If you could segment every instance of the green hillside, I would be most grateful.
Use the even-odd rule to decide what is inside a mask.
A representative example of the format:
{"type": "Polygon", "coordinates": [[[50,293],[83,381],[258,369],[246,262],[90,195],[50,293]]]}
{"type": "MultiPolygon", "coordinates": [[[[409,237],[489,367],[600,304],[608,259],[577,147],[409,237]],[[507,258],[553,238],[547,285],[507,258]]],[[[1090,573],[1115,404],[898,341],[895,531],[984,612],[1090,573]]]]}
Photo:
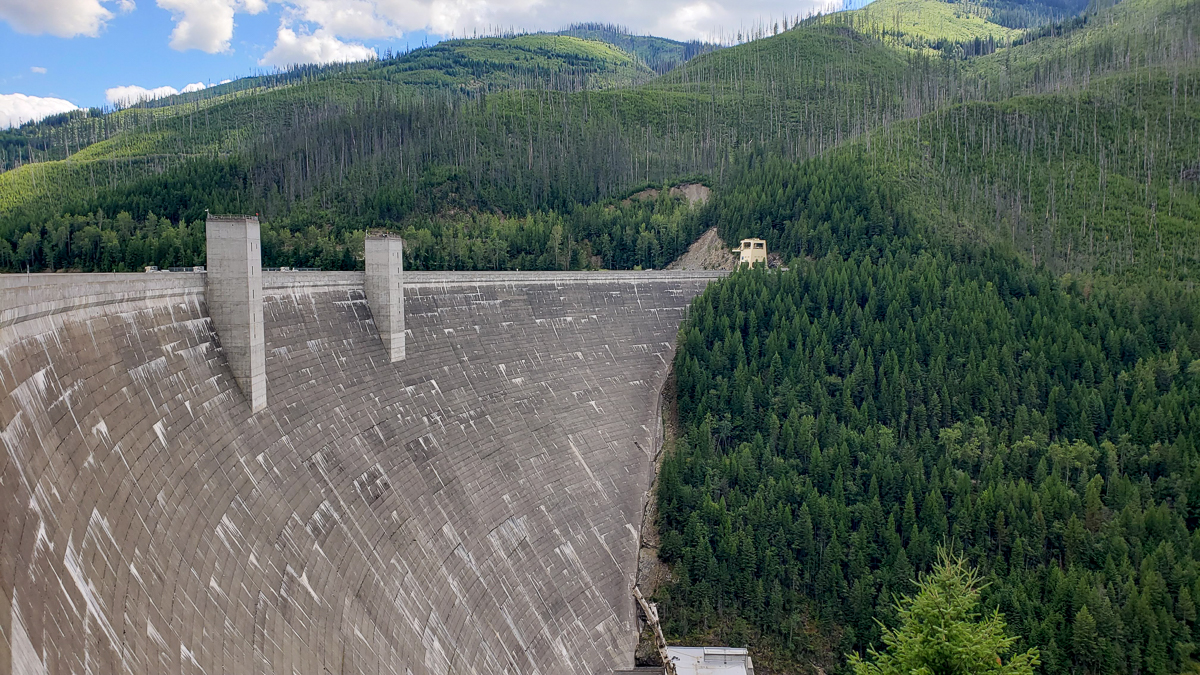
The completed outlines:
{"type": "Polygon", "coordinates": [[[693,305],[681,332],[674,366],[677,440],[664,461],[657,491],[660,559],[672,567],[670,580],[656,594],[669,639],[692,644],[749,644],[757,666],[776,672],[845,672],[845,654],[880,646],[881,625],[896,626],[895,597],[913,591],[912,582],[930,569],[941,546],[961,554],[985,579],[983,612],[1002,611],[1021,651],[1032,646],[1040,651],[1039,673],[1174,673],[1194,671],[1200,567],[1196,502],[1200,495],[1200,297],[1185,285],[1157,279],[1059,277],[1008,247],[979,238],[956,241],[928,228],[927,203],[911,209],[907,189],[875,170],[862,150],[797,164],[769,163],[730,186],[711,206],[718,223],[754,217],[785,224],[772,230],[777,251],[792,260],[788,271],[748,270],[710,287],[693,305]]]}
{"type": "MultiPolygon", "coordinates": [[[[926,0],[882,0],[864,10],[818,17],[771,36],[698,56],[656,78],[640,58],[604,43],[567,36],[538,35],[453,41],[391,59],[311,72],[290,81],[171,106],[134,109],[29,127],[20,134],[42,135],[41,160],[0,174],[0,237],[9,244],[8,265],[104,266],[45,249],[50,219],[96,223],[125,211],[136,223],[195,221],[205,210],[257,212],[282,231],[308,233],[336,252],[346,234],[372,227],[436,231],[476,250],[506,239],[514,249],[526,246],[514,232],[500,235],[474,221],[552,211],[562,217],[569,265],[591,265],[607,246],[569,214],[640,188],[702,174],[718,188],[764,156],[796,161],[857,143],[896,180],[910,184],[909,199],[958,227],[1000,232],[994,214],[1010,214],[1009,242],[1061,270],[1114,272],[1154,260],[1179,278],[1191,276],[1189,182],[1177,180],[1192,149],[1194,0],[1130,0],[1048,28],[1018,32],[993,23],[979,7],[926,0]],[[1063,204],[1060,191],[1093,184],[1090,206],[1063,204]],[[1056,175],[1053,191],[1029,189],[1035,171],[1056,175]],[[18,255],[25,233],[42,243],[33,257],[18,255]],[[1058,163],[1032,164],[1027,153],[1059,154],[1058,163]],[[1129,198],[1148,177],[1151,184],[1140,203],[1129,198]],[[1058,125],[1066,124],[1075,146],[1064,147],[1058,125]],[[977,207],[986,182],[990,211],[977,207]],[[1149,173],[1138,168],[1139,157],[1153,164],[1149,173]],[[1089,119],[1097,128],[1084,148],[1089,119]]],[[[437,264],[413,246],[413,265],[437,264]]],[[[358,265],[354,257],[336,254],[337,265],[358,265]]],[[[594,264],[615,265],[622,254],[594,264]]]]}
{"type": "MultiPolygon", "coordinates": [[[[194,118],[185,130],[180,123],[163,128],[169,121],[218,108],[204,119],[205,132],[231,133],[255,123],[264,113],[264,105],[271,108],[261,122],[273,122],[287,116],[299,90],[311,96],[316,92],[338,103],[359,102],[373,91],[384,89],[396,95],[473,94],[497,90],[534,88],[571,91],[633,85],[650,79],[654,73],[634,56],[604,42],[568,36],[533,34],[506,38],[484,38],[447,41],[391,58],[352,64],[299,68],[275,75],[248,78],[196,92],[150,101],[105,115],[96,110],[67,113],[14,130],[0,133],[0,167],[7,168],[29,161],[30,153],[38,161],[65,158],[101,140],[124,134],[142,135],[148,127],[165,134],[182,135],[175,144],[203,155],[202,149],[194,147],[194,118]]],[[[162,148],[153,147],[127,151],[130,156],[150,154],[162,148]]],[[[105,151],[77,159],[112,156],[105,151]]]]}
{"type": "MultiPolygon", "coordinates": [[[[832,153],[858,156],[904,196],[904,202],[926,226],[953,239],[987,239],[1008,244],[1053,271],[1195,280],[1200,274],[1200,107],[1190,102],[1200,91],[1200,68],[1156,69],[1129,75],[1113,75],[1097,80],[1086,91],[1019,96],[1002,101],[959,104],[872,132],[832,153]]],[[[803,206],[790,190],[772,195],[768,178],[756,173],[744,179],[748,184],[743,214],[726,213],[718,220],[728,241],[766,233],[771,247],[789,249],[809,235],[793,229],[803,206]]]]}
{"type": "MultiPolygon", "coordinates": [[[[1039,649],[1039,673],[1174,673],[1195,671],[1200,564],[1194,491],[1200,483],[1200,298],[1195,291],[1200,255],[1200,68],[1190,43],[1198,14],[1194,5],[1131,1],[1064,25],[1015,36],[1011,47],[967,59],[940,51],[961,65],[962,91],[976,91],[976,100],[951,100],[919,116],[880,126],[804,163],[767,155],[725,182],[700,219],[728,240],[761,235],[791,263],[787,273],[744,273],[706,291],[682,328],[675,366],[678,440],[663,466],[658,494],[661,559],[672,567],[671,581],[657,593],[670,640],[753,645],[757,663],[782,672],[845,672],[844,654],[880,647],[881,625],[896,626],[894,597],[911,591],[913,580],[930,569],[940,545],[961,553],[985,578],[984,609],[1003,611],[1018,647],[1039,649]]],[[[911,51],[924,51],[921,43],[882,37],[911,51]]]]}
{"type": "MultiPolygon", "coordinates": [[[[7,165],[34,159],[59,159],[106,138],[120,137],[114,142],[76,160],[97,162],[86,168],[86,188],[125,183],[139,175],[158,172],[182,158],[239,155],[251,141],[282,132],[289,134],[319,104],[323,118],[354,115],[353,105],[370,100],[405,112],[454,93],[468,97],[479,91],[539,87],[553,90],[592,89],[631,84],[646,78],[648,70],[611,47],[567,37],[535,35],[513,38],[452,41],[393,59],[334,68],[302,69],[291,79],[263,81],[262,87],[226,93],[173,106],[129,110],[103,116],[79,115],[82,119],[38,125],[11,136],[40,140],[26,146],[9,141],[7,165]],[[125,159],[123,167],[106,166],[114,159],[125,159]]],[[[901,75],[906,54],[837,26],[805,25],[782,34],[697,59],[692,73],[670,73],[664,84],[683,81],[709,101],[708,111],[700,108],[700,100],[653,101],[651,105],[690,117],[674,135],[693,136],[715,124],[728,127],[721,144],[735,143],[738,132],[763,139],[782,136],[810,154],[901,113],[898,98],[923,95],[911,74],[901,75]],[[759,114],[764,106],[792,104],[786,120],[759,114]],[[773,87],[746,97],[744,76],[773,87]],[[866,89],[889,92],[889,100],[860,102],[866,89]],[[830,86],[838,88],[836,100],[827,99],[830,86]],[[735,118],[725,114],[731,105],[740,109],[735,118]],[[746,128],[772,122],[774,129],[746,128]]],[[[629,171],[621,182],[658,181],[682,173],[712,170],[712,160],[696,158],[681,166],[629,171]]],[[[0,210],[39,200],[33,177],[9,178],[11,187],[0,186],[0,210]]],[[[58,185],[82,187],[84,167],[43,167],[58,185]]],[[[651,51],[656,42],[640,38],[630,48],[651,51]]],[[[649,91],[624,100],[656,98],[649,91]]],[[[663,141],[692,144],[690,138],[663,141]]],[[[620,119],[624,127],[639,121],[620,119]]],[[[619,37],[597,30],[597,36],[619,37]]],[[[651,83],[645,89],[664,90],[651,83]]]]}
{"type": "Polygon", "coordinates": [[[966,3],[931,3],[924,0],[875,0],[864,8],[850,13],[860,20],[861,31],[878,33],[914,47],[927,48],[949,42],[965,43],[976,38],[991,39],[1004,44],[1010,43],[1022,31],[989,21],[991,11],[987,8],[966,3]]]}
{"type": "Polygon", "coordinates": [[[599,89],[636,84],[651,78],[653,72],[629,53],[598,40],[569,36],[532,34],[506,38],[482,38],[445,41],[430,47],[414,51],[390,62],[378,62],[360,75],[364,79],[382,79],[392,84],[473,90],[546,87],[566,90],[599,89]]]}
{"type": "Polygon", "coordinates": [[[557,33],[611,44],[634,56],[658,74],[667,72],[696,56],[717,49],[717,45],[696,41],[683,42],[652,36],[633,35],[627,30],[619,26],[595,23],[582,23],[573,25],[557,33]]]}
{"type": "Polygon", "coordinates": [[[885,46],[835,27],[818,26],[698,57],[696,69],[638,87],[570,92],[543,88],[515,89],[476,96],[395,86],[374,78],[320,80],[179,110],[156,109],[148,119],[69,160],[44,162],[0,174],[0,212],[7,212],[0,233],[15,248],[24,231],[56,213],[87,214],[129,212],[139,221],[151,213],[174,220],[199,218],[205,209],[258,212],[277,223],[306,227],[313,220],[348,230],[393,223],[399,228],[409,218],[477,210],[518,214],[537,209],[567,209],[643,185],[716,170],[734,160],[729,151],[755,143],[785,141],[792,156],[812,155],[901,112],[900,94],[908,89],[916,100],[924,95],[915,82],[904,83],[905,57],[885,46]],[[871,82],[890,92],[885,98],[873,95],[871,82]],[[398,199],[378,200],[383,186],[398,199]],[[853,50],[864,58],[846,61],[844,51],[853,50]]]}
{"type": "Polygon", "coordinates": [[[983,234],[1008,241],[1035,262],[1058,272],[1093,272],[1124,276],[1144,274],[1156,278],[1196,279],[1200,274],[1200,190],[1194,175],[1200,159],[1200,107],[1189,101],[1200,92],[1200,69],[1170,71],[1159,69],[1135,75],[1111,75],[1094,83],[1087,91],[1017,97],[998,103],[972,104],[949,108],[917,124],[899,126],[872,145],[871,159],[879,168],[903,184],[913,205],[936,205],[929,218],[940,229],[963,236],[983,234]],[[890,153],[895,144],[922,148],[924,152],[890,153]]]}

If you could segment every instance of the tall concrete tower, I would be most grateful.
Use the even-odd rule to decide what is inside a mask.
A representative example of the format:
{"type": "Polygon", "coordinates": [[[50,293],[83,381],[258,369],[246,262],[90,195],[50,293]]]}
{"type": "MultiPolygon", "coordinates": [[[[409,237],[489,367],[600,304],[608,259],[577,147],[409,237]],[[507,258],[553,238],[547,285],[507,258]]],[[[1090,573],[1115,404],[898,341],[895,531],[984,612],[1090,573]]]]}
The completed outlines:
{"type": "Polygon", "coordinates": [[[239,387],[250,403],[253,411],[258,412],[266,408],[265,343],[263,312],[260,226],[257,216],[218,216],[209,214],[206,224],[207,260],[206,300],[210,316],[216,329],[222,349],[239,387]]]}
{"type": "Polygon", "coordinates": [[[385,235],[367,237],[365,241],[365,293],[376,326],[392,363],[405,359],[405,335],[403,269],[403,241],[398,237],[385,235]]]}

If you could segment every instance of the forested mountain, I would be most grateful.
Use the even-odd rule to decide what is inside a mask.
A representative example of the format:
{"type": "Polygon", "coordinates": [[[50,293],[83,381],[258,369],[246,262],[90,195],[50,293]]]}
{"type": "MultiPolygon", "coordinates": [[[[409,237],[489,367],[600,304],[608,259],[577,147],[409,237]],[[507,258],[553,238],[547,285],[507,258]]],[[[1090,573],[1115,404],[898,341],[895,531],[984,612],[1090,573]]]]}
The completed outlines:
{"type": "MultiPolygon", "coordinates": [[[[62,114],[0,134],[1,166],[6,169],[27,163],[70,157],[101,140],[121,134],[137,135],[150,127],[165,134],[186,134],[174,142],[176,148],[195,141],[194,130],[169,121],[182,117],[204,114],[204,134],[237,132],[251,125],[280,123],[280,116],[297,115],[289,89],[307,85],[311,92],[343,103],[358,100],[367,92],[383,89],[420,98],[446,92],[480,94],[495,90],[522,89],[576,90],[631,85],[649,80],[654,73],[634,56],[600,41],[555,35],[534,34],[509,37],[450,40],[392,57],[356,63],[298,67],[276,74],[247,78],[195,92],[152,100],[107,115],[96,109],[62,114]],[[372,89],[362,89],[364,82],[378,85],[372,89]],[[233,100],[240,97],[254,100],[248,107],[247,102],[233,100]],[[261,119],[248,119],[245,115],[262,115],[261,119]]],[[[144,154],[153,148],[143,148],[132,153],[144,154]]]]}
{"type": "MultiPolygon", "coordinates": [[[[914,144],[928,141],[892,123],[924,116],[946,120],[941,111],[966,100],[1000,104],[1016,94],[1084,90],[1107,73],[1161,72],[1186,99],[1193,72],[1195,2],[1132,0],[1069,22],[1016,35],[991,22],[980,35],[979,16],[935,2],[896,4],[900,29],[885,30],[870,9],[781,25],[779,34],[703,55],[645,84],[626,86],[650,73],[637,59],[605,44],[569,37],[535,36],[458,41],[388,60],[315,71],[290,84],[177,105],[39,125],[43,149],[10,144],[9,162],[46,159],[0,174],[0,253],[0,263],[13,270],[46,265],[106,269],[108,264],[138,267],[120,251],[83,257],[67,252],[75,232],[128,211],[132,222],[194,221],[207,210],[257,212],[279,229],[321,240],[322,249],[340,250],[366,227],[439,231],[459,249],[488,245],[470,221],[486,214],[502,219],[550,209],[565,216],[563,239],[572,245],[571,265],[593,260],[601,245],[574,231],[573,210],[644,186],[704,173],[717,183],[756,152],[797,159],[819,154],[877,128],[891,139],[894,159],[928,155],[914,144]],[[931,15],[942,32],[970,40],[948,42],[929,27],[931,15]]],[[[1140,138],[1185,152],[1188,114],[1172,116],[1175,131],[1142,126],[1140,138]]],[[[1055,220],[1024,209],[1025,229],[1040,237],[1055,220]]],[[[1172,165],[1150,175],[1152,180],[1186,170],[1172,165]]],[[[1099,257],[1079,257],[1073,245],[1069,257],[1077,267],[1099,257]]],[[[1106,140],[1127,139],[1126,128],[1111,128],[1106,140]]],[[[338,252],[319,259],[360,263],[338,252]]],[[[1014,177],[1019,167],[996,167],[1014,177]]],[[[996,161],[1021,162],[1011,153],[996,161]]],[[[1158,153],[1156,163],[1178,160],[1158,153]]],[[[425,258],[414,246],[414,265],[425,258]]]]}
{"type": "Polygon", "coordinates": [[[698,41],[683,42],[653,36],[635,35],[622,26],[598,23],[581,23],[572,25],[556,34],[566,35],[609,43],[631,54],[658,74],[664,73],[701,54],[718,49],[719,45],[698,41]]]}
{"type": "MultiPolygon", "coordinates": [[[[841,670],[844,654],[879,644],[879,623],[894,625],[893,595],[905,594],[942,544],[963,552],[986,576],[985,606],[1003,611],[1023,646],[1038,646],[1045,673],[1174,673],[1196,668],[1196,594],[1200,592],[1200,492],[1200,299],[1193,287],[1200,261],[1200,131],[1193,6],[1133,2],[1013,39],[1015,46],[966,60],[981,87],[1016,95],[948,103],[932,113],[882,126],[801,165],[766,152],[751,157],[700,217],[729,240],[760,235],[793,263],[787,273],[745,272],[705,293],[682,330],[675,367],[680,440],[664,462],[658,494],[662,557],[675,572],[659,596],[675,638],[755,644],[767,663],[790,670],[841,670]],[[1162,42],[1157,26],[1177,35],[1162,42]]],[[[885,34],[879,39],[927,50],[930,45],[885,34]]]]}
{"type": "Polygon", "coordinates": [[[1172,281],[1057,277],[1005,245],[953,240],[930,227],[941,215],[908,207],[907,189],[857,148],[799,165],[769,160],[715,200],[710,214],[732,240],[747,227],[767,236],[793,261],[787,272],[745,271],[709,288],[695,303],[681,331],[674,368],[680,437],[664,461],[657,495],[662,559],[673,567],[672,582],[658,592],[669,634],[678,639],[755,645],[760,663],[787,670],[841,670],[844,654],[878,644],[880,624],[894,625],[893,596],[908,593],[915,575],[929,569],[938,545],[963,552],[988,580],[983,604],[1004,613],[1012,631],[1040,650],[1042,673],[1173,673],[1195,668],[1200,560],[1200,296],[1172,281]],[[788,194],[757,209],[764,195],[788,194]]]}
{"type": "MultiPolygon", "coordinates": [[[[926,118],[946,122],[945,110],[968,101],[1010,106],[1012,96],[1060,91],[1091,100],[1092,83],[1110,74],[1167,77],[1171,83],[1172,124],[1146,126],[1152,117],[1126,116],[1100,129],[1110,147],[1119,142],[1131,167],[1137,152],[1153,143],[1173,150],[1152,155],[1163,170],[1149,173],[1151,182],[1187,173],[1178,164],[1190,141],[1187,100],[1193,80],[1195,1],[1131,0],[1059,25],[1018,34],[981,18],[956,6],[928,0],[895,3],[899,29],[880,26],[878,9],[824,16],[778,27],[780,33],[696,57],[662,76],[630,87],[649,72],[639,60],[608,45],[571,37],[527,36],[462,41],[312,77],[284,86],[162,108],[137,109],[47,126],[53,141],[41,153],[49,158],[0,174],[0,240],[0,263],[12,269],[64,263],[91,269],[81,257],[64,251],[76,231],[128,211],[133,222],[194,221],[206,210],[257,212],[281,230],[318,238],[330,251],[354,241],[345,237],[369,227],[439,231],[462,249],[488,244],[472,222],[486,214],[503,220],[551,210],[565,217],[563,239],[572,246],[571,265],[593,260],[600,245],[575,230],[574,210],[648,186],[702,173],[718,184],[757,152],[798,160],[856,140],[870,144],[889,138],[893,161],[929,156],[926,118]],[[1141,121],[1140,144],[1128,144],[1128,130],[1141,121]]],[[[1025,209],[1019,231],[1059,238],[1056,215],[1025,209]]],[[[995,173],[1010,177],[997,190],[1011,191],[1017,173],[1030,177],[1020,153],[995,154],[995,173]]],[[[1021,114],[992,118],[995,133],[1016,134],[1021,114]]],[[[1072,245],[1068,256],[1076,268],[1101,259],[1072,245]]],[[[29,145],[9,157],[42,159],[29,145]]],[[[121,252],[91,257],[121,263],[121,252]]],[[[1095,181],[1116,191],[1121,181],[1095,181]]],[[[1026,189],[1025,201],[1041,197],[1026,189]]],[[[424,259],[414,246],[414,264],[424,259]]]]}

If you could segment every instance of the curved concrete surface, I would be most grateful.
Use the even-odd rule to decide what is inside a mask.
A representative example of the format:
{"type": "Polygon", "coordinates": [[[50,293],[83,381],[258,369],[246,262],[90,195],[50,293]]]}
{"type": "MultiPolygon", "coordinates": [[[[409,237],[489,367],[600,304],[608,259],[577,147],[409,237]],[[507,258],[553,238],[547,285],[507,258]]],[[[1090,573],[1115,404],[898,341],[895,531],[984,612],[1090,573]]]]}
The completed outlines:
{"type": "Polygon", "coordinates": [[[595,673],[630,664],[636,635],[630,587],[636,564],[638,527],[658,431],[657,399],[687,303],[715,275],[698,273],[454,274],[406,273],[407,361],[390,365],[364,300],[362,273],[266,273],[264,280],[268,408],[254,416],[228,370],[206,313],[203,274],[95,275],[4,275],[0,282],[0,670],[25,673],[595,673]]]}

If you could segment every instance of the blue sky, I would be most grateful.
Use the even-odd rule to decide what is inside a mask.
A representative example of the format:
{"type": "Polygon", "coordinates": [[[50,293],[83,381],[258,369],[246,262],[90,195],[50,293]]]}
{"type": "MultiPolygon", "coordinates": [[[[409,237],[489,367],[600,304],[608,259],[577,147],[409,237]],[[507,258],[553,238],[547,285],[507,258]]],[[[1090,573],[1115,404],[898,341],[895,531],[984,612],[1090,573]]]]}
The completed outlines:
{"type": "MultiPolygon", "coordinates": [[[[113,17],[97,37],[80,36],[64,38],[46,34],[38,35],[22,34],[6,22],[0,21],[0,94],[21,93],[32,96],[63,98],[80,107],[107,105],[105,91],[111,87],[133,85],[149,89],[167,85],[181,90],[187,84],[201,82],[210,84],[272,70],[272,66],[258,63],[275,43],[281,12],[281,5],[270,5],[267,11],[254,15],[237,13],[230,49],[226,52],[211,54],[195,49],[180,51],[171,48],[168,43],[174,24],[171,13],[145,1],[134,11],[113,17]],[[33,68],[44,68],[46,73],[34,72],[33,68]]],[[[383,53],[386,49],[399,50],[443,39],[424,30],[416,30],[394,39],[356,41],[383,53]]]]}
{"type": "Polygon", "coordinates": [[[197,83],[213,84],[298,63],[362,60],[390,49],[395,51],[436,42],[451,34],[494,31],[494,27],[551,31],[582,20],[620,23],[635,32],[679,39],[720,39],[759,21],[798,16],[829,6],[826,0],[614,0],[604,3],[581,3],[576,0],[0,0],[0,128],[75,107],[107,106],[120,99],[156,95],[146,90],[161,88],[159,95],[197,83]]]}

